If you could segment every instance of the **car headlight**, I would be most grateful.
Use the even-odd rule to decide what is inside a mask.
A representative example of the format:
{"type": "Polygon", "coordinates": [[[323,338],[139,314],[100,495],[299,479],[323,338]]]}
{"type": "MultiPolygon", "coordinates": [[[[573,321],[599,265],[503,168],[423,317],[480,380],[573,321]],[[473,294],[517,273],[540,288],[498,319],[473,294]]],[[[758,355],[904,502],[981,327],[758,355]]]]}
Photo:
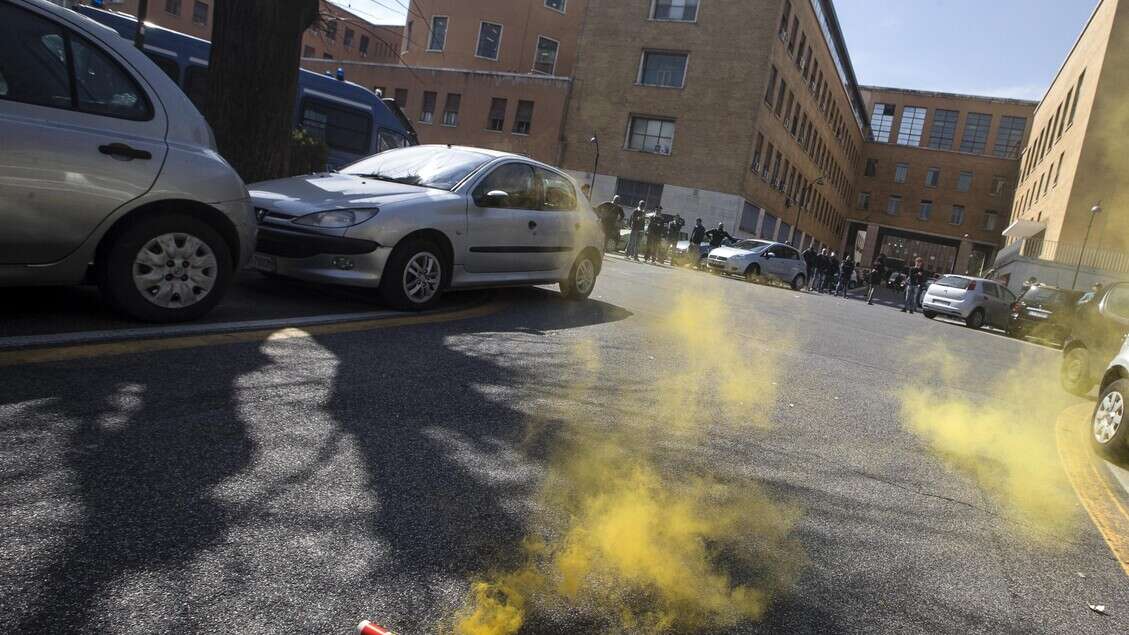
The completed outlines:
{"type": "Polygon", "coordinates": [[[354,209],[330,210],[308,214],[292,221],[297,224],[308,226],[324,228],[343,228],[353,226],[369,220],[380,211],[376,208],[354,209]]]}

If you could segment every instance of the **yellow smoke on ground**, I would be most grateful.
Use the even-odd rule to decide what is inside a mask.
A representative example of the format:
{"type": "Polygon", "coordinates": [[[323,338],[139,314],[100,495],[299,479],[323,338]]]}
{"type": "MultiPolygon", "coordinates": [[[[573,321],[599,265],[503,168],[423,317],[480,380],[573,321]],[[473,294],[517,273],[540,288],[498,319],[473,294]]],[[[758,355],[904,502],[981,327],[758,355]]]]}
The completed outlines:
{"type": "MultiPolygon", "coordinates": [[[[802,561],[797,542],[788,536],[799,512],[771,501],[757,483],[745,478],[711,474],[686,455],[712,431],[768,425],[776,397],[773,352],[759,349],[751,356],[745,341],[733,341],[723,301],[684,292],[673,301],[671,312],[648,329],[646,351],[662,371],[655,380],[640,380],[653,374],[603,366],[597,349],[588,342],[571,350],[577,377],[571,377],[566,400],[552,417],[567,426],[552,453],[540,498],[541,514],[530,523],[536,537],[527,541],[525,565],[516,571],[490,575],[473,583],[466,605],[455,617],[454,630],[462,635],[497,635],[520,632],[536,609],[559,608],[606,625],[612,631],[645,633],[725,627],[762,617],[774,592],[792,581],[802,561]],[[602,415],[586,413],[581,405],[593,402],[593,392],[610,383],[624,388],[602,396],[611,398],[602,415]]],[[[756,328],[745,315],[744,329],[756,328]]]]}
{"type": "Polygon", "coordinates": [[[902,414],[906,427],[929,443],[930,448],[952,467],[976,479],[979,485],[1014,522],[1015,530],[1028,539],[1050,545],[1071,532],[1076,505],[1061,467],[1054,439],[1054,416],[1069,404],[1067,397],[1058,384],[1057,367],[1042,351],[1024,352],[1016,364],[986,386],[978,387],[976,396],[960,390],[958,378],[966,371],[945,348],[937,346],[922,355],[916,363],[927,370],[919,380],[901,392],[902,414]]]}

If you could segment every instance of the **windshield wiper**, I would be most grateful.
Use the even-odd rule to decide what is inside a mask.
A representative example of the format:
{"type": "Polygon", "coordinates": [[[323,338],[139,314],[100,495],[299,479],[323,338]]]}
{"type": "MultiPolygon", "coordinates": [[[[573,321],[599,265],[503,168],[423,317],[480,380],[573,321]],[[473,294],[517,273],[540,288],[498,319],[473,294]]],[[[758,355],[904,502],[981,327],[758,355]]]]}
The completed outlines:
{"type": "Polygon", "coordinates": [[[392,182],[411,185],[419,185],[420,178],[418,175],[414,175],[399,177],[393,177],[377,173],[370,174],[356,174],[355,176],[374,179],[388,182],[392,182]]]}

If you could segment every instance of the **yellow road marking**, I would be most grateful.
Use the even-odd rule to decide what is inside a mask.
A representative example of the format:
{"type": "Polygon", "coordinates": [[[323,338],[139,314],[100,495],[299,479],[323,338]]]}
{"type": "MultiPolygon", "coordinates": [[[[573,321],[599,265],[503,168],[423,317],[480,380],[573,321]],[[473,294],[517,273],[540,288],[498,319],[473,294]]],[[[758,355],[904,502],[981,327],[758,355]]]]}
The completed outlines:
{"type": "Polygon", "coordinates": [[[1090,406],[1084,404],[1069,408],[1060,413],[1056,425],[1056,442],[1063,467],[1073,488],[1087,513],[1120,564],[1124,572],[1129,576],[1129,513],[1116,494],[1099,472],[1099,461],[1085,441],[1088,433],[1090,406]]]}
{"type": "Polygon", "coordinates": [[[272,340],[278,340],[407,326],[448,322],[485,316],[498,312],[506,305],[497,300],[480,306],[450,312],[307,326],[300,328],[267,329],[239,332],[102,343],[72,346],[41,348],[0,352],[0,367],[4,367],[119,355],[193,348],[272,340]]]}

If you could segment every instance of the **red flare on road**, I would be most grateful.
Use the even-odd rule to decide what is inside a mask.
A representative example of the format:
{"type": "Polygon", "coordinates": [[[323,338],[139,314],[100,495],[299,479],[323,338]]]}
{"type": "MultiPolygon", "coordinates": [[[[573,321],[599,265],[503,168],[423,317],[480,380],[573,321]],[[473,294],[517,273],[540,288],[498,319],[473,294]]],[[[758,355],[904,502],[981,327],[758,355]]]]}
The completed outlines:
{"type": "Polygon", "coordinates": [[[357,633],[360,635],[396,635],[395,633],[371,622],[367,620],[362,620],[357,626],[357,633]]]}

